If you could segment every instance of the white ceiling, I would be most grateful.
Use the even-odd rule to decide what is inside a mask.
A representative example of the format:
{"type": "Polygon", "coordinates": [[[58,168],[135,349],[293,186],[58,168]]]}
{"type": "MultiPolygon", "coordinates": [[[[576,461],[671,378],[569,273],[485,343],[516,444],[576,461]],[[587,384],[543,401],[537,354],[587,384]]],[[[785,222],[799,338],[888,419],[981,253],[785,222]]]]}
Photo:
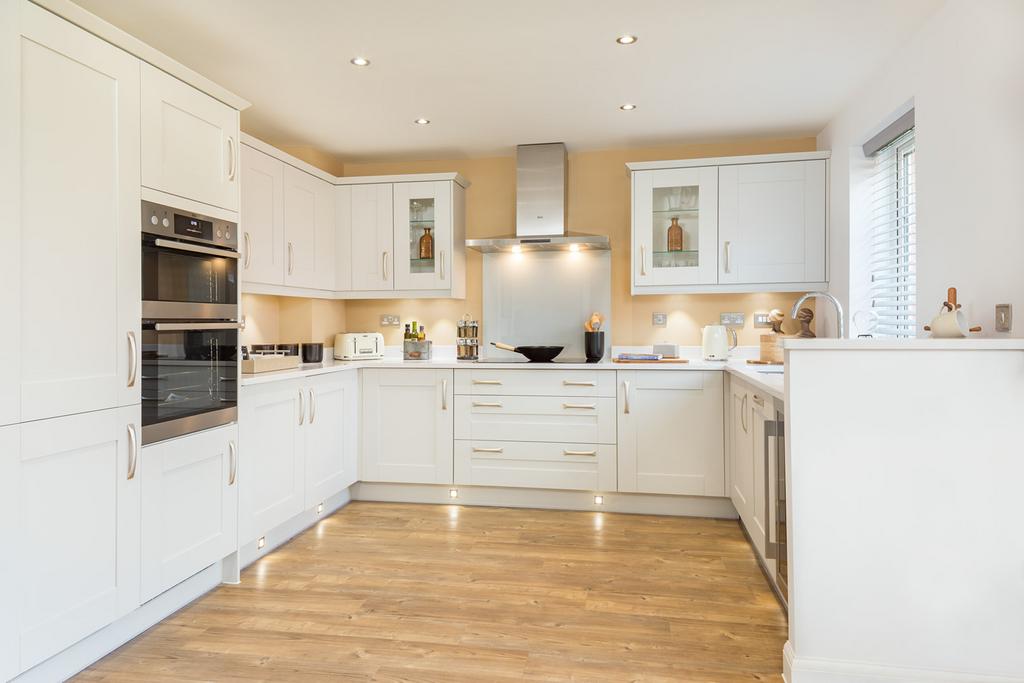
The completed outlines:
{"type": "Polygon", "coordinates": [[[348,160],[438,158],[508,154],[519,143],[563,141],[573,150],[732,138],[815,134],[941,2],[937,0],[447,0],[432,2],[401,0],[75,0],[88,9],[254,103],[243,115],[243,129],[274,144],[310,145],[348,160]],[[641,40],[632,46],[619,46],[613,39],[623,33],[635,33],[641,40]],[[348,63],[357,54],[373,60],[370,67],[358,68],[348,63]],[[631,113],[618,110],[627,101],[638,106],[631,113]],[[414,125],[417,116],[432,120],[429,126],[414,125]]]}

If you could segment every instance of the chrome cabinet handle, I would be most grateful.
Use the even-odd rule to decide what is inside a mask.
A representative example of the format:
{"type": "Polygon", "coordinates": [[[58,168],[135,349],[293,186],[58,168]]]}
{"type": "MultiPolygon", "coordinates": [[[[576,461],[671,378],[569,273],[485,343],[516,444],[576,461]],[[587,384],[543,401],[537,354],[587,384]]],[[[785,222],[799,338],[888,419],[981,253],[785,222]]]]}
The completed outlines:
{"type": "Polygon", "coordinates": [[[504,449],[499,447],[491,448],[477,447],[473,447],[472,450],[474,452],[489,453],[502,453],[504,449]]]}
{"type": "Polygon", "coordinates": [[[442,383],[442,410],[448,410],[447,395],[448,380],[443,378],[442,383]]]}
{"type": "Polygon", "coordinates": [[[642,244],[640,247],[641,253],[641,276],[647,276],[646,265],[646,250],[645,245],[642,244]]]}
{"type": "Polygon", "coordinates": [[[745,433],[748,433],[748,428],[746,416],[746,410],[748,398],[748,394],[744,394],[743,399],[741,405],[741,425],[745,433]]]}
{"type": "Polygon", "coordinates": [[[623,381],[624,393],[624,414],[630,414],[630,404],[629,399],[630,383],[627,379],[623,381]]]}
{"type": "Polygon", "coordinates": [[[382,255],[382,277],[383,281],[389,281],[388,266],[388,252],[383,250],[382,255]]]}
{"type": "Polygon", "coordinates": [[[569,386],[583,386],[592,387],[596,386],[596,381],[578,381],[564,380],[562,385],[569,386]]]}
{"type": "Polygon", "coordinates": [[[440,279],[443,280],[445,279],[445,253],[443,250],[439,252],[440,262],[440,279]]]}
{"type": "Polygon", "coordinates": [[[478,385],[500,385],[503,383],[498,380],[480,380],[474,379],[471,384],[478,385]]]}
{"type": "Polygon", "coordinates": [[[136,473],[139,450],[138,436],[135,425],[131,423],[127,425],[127,429],[129,444],[129,459],[127,477],[128,481],[134,479],[136,473]]]}
{"type": "Polygon", "coordinates": [[[597,456],[597,451],[595,450],[587,451],[571,450],[567,449],[562,451],[564,455],[573,456],[597,456]]]}
{"type": "Polygon", "coordinates": [[[583,404],[563,403],[563,409],[596,409],[596,404],[583,404]]]}
{"type": "Polygon", "coordinates": [[[138,350],[136,338],[134,331],[128,331],[127,334],[129,353],[129,373],[126,387],[131,388],[135,386],[137,379],[138,367],[138,350]]]}
{"type": "Polygon", "coordinates": [[[303,391],[300,389],[298,390],[299,408],[299,414],[298,425],[301,426],[303,425],[305,420],[304,395],[303,391]]]}
{"type": "Polygon", "coordinates": [[[316,418],[316,407],[315,394],[312,388],[309,391],[309,424],[312,425],[316,418]]]}
{"type": "Polygon", "coordinates": [[[234,440],[230,440],[228,445],[229,447],[229,453],[230,469],[229,473],[228,486],[234,485],[237,473],[237,447],[234,440]]]}
{"type": "Polygon", "coordinates": [[[764,422],[764,446],[763,450],[764,466],[764,517],[765,555],[767,559],[777,559],[777,548],[771,539],[770,507],[770,438],[778,435],[778,421],[772,420],[764,422]]]}
{"type": "Polygon", "coordinates": [[[724,241],[724,273],[731,273],[731,241],[724,241]]]}
{"type": "Polygon", "coordinates": [[[246,248],[246,253],[244,263],[244,269],[248,269],[250,267],[251,259],[251,254],[252,250],[250,232],[244,232],[244,240],[246,248]]]}
{"type": "Polygon", "coordinates": [[[288,273],[290,276],[293,272],[294,260],[294,250],[292,242],[288,242],[288,273]]]}
{"type": "Polygon", "coordinates": [[[498,402],[473,402],[472,405],[474,407],[493,407],[498,408],[502,407],[502,403],[498,402]]]}
{"type": "Polygon", "coordinates": [[[228,180],[234,182],[236,174],[235,146],[233,138],[229,136],[227,139],[228,145],[228,161],[229,163],[228,180]]]}
{"type": "Polygon", "coordinates": [[[764,398],[754,393],[753,398],[753,402],[759,406],[763,408],[765,404],[764,398]]]}

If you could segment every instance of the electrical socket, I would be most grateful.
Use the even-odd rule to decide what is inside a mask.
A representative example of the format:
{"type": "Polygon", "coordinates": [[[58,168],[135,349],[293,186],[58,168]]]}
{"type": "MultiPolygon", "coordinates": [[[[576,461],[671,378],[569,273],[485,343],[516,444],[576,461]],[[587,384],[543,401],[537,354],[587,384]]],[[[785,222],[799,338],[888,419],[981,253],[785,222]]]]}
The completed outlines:
{"type": "Polygon", "coordinates": [[[1011,304],[997,304],[995,308],[995,332],[1010,332],[1012,329],[1012,308],[1011,304]]]}
{"type": "Polygon", "coordinates": [[[769,313],[753,313],[754,327],[757,328],[770,328],[771,324],[769,318],[769,313]]]}
{"type": "Polygon", "coordinates": [[[380,317],[380,326],[385,327],[391,326],[395,327],[399,327],[401,324],[399,315],[389,314],[382,314],[380,317]]]}
{"type": "Polygon", "coordinates": [[[724,312],[720,314],[720,324],[733,327],[743,327],[745,324],[745,314],[741,312],[724,312]]]}
{"type": "Polygon", "coordinates": [[[656,312],[652,314],[652,326],[657,327],[667,327],[667,314],[662,312],[656,312]]]}

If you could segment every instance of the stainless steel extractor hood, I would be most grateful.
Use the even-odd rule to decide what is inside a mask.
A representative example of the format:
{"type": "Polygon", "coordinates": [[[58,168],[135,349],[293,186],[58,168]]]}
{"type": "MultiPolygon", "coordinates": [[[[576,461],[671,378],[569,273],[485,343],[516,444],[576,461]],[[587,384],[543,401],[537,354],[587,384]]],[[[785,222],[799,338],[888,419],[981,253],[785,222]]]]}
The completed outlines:
{"type": "Polygon", "coordinates": [[[566,162],[566,149],[563,143],[520,145],[517,149],[516,234],[495,238],[468,239],[465,246],[486,253],[509,251],[604,250],[610,249],[608,236],[570,233],[566,230],[567,205],[566,162]]]}

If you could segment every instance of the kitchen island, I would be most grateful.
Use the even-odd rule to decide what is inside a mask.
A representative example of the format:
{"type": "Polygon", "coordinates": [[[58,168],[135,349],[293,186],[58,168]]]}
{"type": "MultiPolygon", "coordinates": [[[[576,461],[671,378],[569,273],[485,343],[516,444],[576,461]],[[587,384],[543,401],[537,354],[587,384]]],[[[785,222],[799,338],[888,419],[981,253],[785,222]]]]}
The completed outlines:
{"type": "Polygon", "coordinates": [[[1020,607],[1024,602],[1024,538],[1019,529],[1021,484],[1024,474],[1019,427],[1024,406],[1024,340],[786,340],[787,455],[790,579],[790,638],[784,653],[787,681],[1019,681],[1024,668],[1024,624],[1020,607]]]}

